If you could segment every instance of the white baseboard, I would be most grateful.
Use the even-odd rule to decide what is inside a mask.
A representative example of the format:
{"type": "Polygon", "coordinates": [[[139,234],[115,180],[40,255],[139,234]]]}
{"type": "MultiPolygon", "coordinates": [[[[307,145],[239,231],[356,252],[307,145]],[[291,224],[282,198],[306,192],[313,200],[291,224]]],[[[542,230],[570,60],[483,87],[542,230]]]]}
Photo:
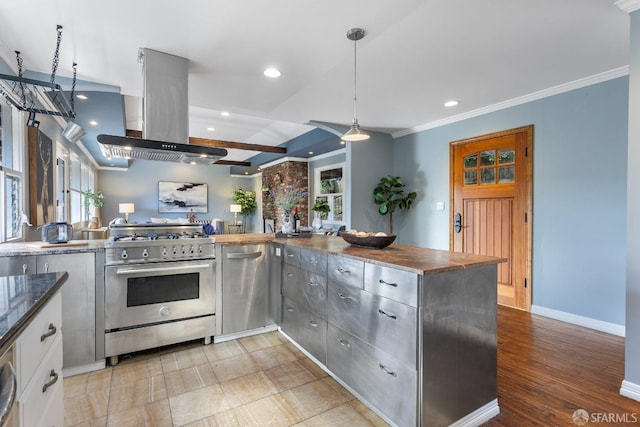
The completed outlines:
{"type": "Polygon", "coordinates": [[[213,337],[215,343],[218,343],[242,338],[278,330],[278,325],[269,325],[267,326],[237,333],[230,334],[224,335],[218,335],[213,337]]]}
{"type": "Polygon", "coordinates": [[[473,427],[478,426],[488,421],[494,417],[500,414],[500,410],[498,405],[498,401],[499,400],[495,399],[490,402],[451,424],[449,427],[473,427]]]}
{"type": "Polygon", "coordinates": [[[106,359],[94,363],[80,366],[71,368],[63,368],[62,372],[63,378],[71,377],[72,376],[103,369],[106,367],[106,359]]]}
{"type": "Polygon", "coordinates": [[[625,326],[573,314],[536,305],[532,305],[531,309],[531,313],[551,318],[573,324],[604,332],[623,337],[625,337],[625,326]]]}
{"type": "Polygon", "coordinates": [[[623,379],[620,390],[620,395],[624,396],[629,398],[640,402],[640,385],[631,382],[623,379]]]}

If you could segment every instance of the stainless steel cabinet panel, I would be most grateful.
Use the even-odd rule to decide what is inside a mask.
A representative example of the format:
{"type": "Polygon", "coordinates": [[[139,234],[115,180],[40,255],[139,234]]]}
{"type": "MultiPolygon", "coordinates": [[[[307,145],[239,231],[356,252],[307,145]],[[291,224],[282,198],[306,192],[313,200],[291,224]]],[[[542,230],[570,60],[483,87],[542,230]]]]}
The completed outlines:
{"type": "Polygon", "coordinates": [[[323,364],[326,364],[326,343],[327,321],[312,313],[302,308],[297,302],[285,297],[283,303],[282,323],[281,328],[288,335],[323,364]]]}
{"type": "Polygon", "coordinates": [[[328,260],[328,276],[329,280],[352,286],[359,288],[363,288],[364,272],[364,262],[362,261],[335,255],[329,255],[328,260]]]}
{"type": "Polygon", "coordinates": [[[36,256],[10,256],[8,257],[0,257],[0,276],[31,274],[36,274],[36,256]]]}
{"type": "Polygon", "coordinates": [[[284,296],[294,300],[300,304],[306,309],[317,314],[325,320],[327,317],[327,281],[326,276],[304,270],[298,267],[291,265],[285,265],[283,277],[283,286],[282,291],[284,296]]]}
{"type": "Polygon", "coordinates": [[[300,249],[296,247],[288,245],[284,245],[284,263],[294,265],[300,267],[300,249]]]}
{"type": "Polygon", "coordinates": [[[95,363],[96,359],[96,284],[95,253],[76,253],[72,254],[37,255],[37,273],[66,271],[69,279],[61,286],[62,304],[63,369],[67,369],[95,363]]]}
{"type": "Polygon", "coordinates": [[[418,307],[418,275],[414,273],[369,263],[365,263],[364,289],[375,294],[415,307],[418,307]]]}
{"type": "Polygon", "coordinates": [[[417,367],[417,309],[376,295],[366,291],[335,283],[329,281],[328,290],[328,321],[342,329],[351,333],[369,344],[382,350],[395,355],[398,359],[415,368],[417,367]]]}
{"type": "Polygon", "coordinates": [[[300,262],[299,266],[304,269],[325,276],[327,275],[327,254],[322,252],[301,248],[300,248],[299,252],[299,256],[300,262]]]}
{"type": "Polygon", "coordinates": [[[416,426],[417,414],[417,385],[418,375],[417,370],[401,362],[398,358],[371,346],[363,342],[352,335],[341,330],[329,323],[327,334],[327,368],[348,384],[365,399],[372,404],[399,426],[416,426]]]}

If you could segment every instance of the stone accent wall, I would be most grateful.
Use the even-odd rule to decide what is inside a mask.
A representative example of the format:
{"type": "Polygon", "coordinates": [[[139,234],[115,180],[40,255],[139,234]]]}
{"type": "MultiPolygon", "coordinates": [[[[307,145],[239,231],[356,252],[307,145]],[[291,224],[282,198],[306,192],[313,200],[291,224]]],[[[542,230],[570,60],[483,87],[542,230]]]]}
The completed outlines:
{"type": "MultiPolygon", "coordinates": [[[[293,184],[297,181],[300,181],[300,187],[308,189],[308,162],[302,162],[288,161],[266,168],[262,169],[262,184],[264,188],[265,184],[271,190],[277,192],[279,188],[293,184]]],[[[276,230],[281,226],[281,217],[283,212],[274,202],[274,197],[267,192],[263,190],[262,206],[262,210],[264,218],[272,218],[276,219],[276,230]]],[[[302,202],[298,206],[298,212],[301,219],[301,223],[304,227],[310,224],[308,197],[307,200],[302,202]]]]}

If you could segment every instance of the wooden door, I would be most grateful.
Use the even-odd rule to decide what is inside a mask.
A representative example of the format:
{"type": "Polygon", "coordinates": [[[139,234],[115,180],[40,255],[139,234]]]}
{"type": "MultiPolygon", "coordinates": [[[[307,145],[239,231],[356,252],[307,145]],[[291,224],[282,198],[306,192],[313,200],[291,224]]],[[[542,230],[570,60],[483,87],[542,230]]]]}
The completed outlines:
{"type": "Polygon", "coordinates": [[[452,228],[450,234],[450,247],[453,251],[502,257],[508,261],[498,265],[498,303],[529,310],[531,305],[531,235],[533,125],[453,142],[450,146],[450,176],[452,228]]]}

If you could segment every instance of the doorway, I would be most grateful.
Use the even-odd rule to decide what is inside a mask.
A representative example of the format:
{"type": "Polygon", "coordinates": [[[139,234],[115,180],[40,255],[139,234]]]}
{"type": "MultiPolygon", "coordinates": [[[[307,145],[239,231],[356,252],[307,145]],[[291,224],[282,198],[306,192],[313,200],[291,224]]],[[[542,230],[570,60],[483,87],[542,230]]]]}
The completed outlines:
{"type": "Polygon", "coordinates": [[[452,142],[450,146],[450,178],[452,227],[450,231],[450,247],[453,251],[506,258],[507,261],[498,265],[498,303],[529,311],[531,306],[531,279],[532,239],[533,125],[452,142]]]}

